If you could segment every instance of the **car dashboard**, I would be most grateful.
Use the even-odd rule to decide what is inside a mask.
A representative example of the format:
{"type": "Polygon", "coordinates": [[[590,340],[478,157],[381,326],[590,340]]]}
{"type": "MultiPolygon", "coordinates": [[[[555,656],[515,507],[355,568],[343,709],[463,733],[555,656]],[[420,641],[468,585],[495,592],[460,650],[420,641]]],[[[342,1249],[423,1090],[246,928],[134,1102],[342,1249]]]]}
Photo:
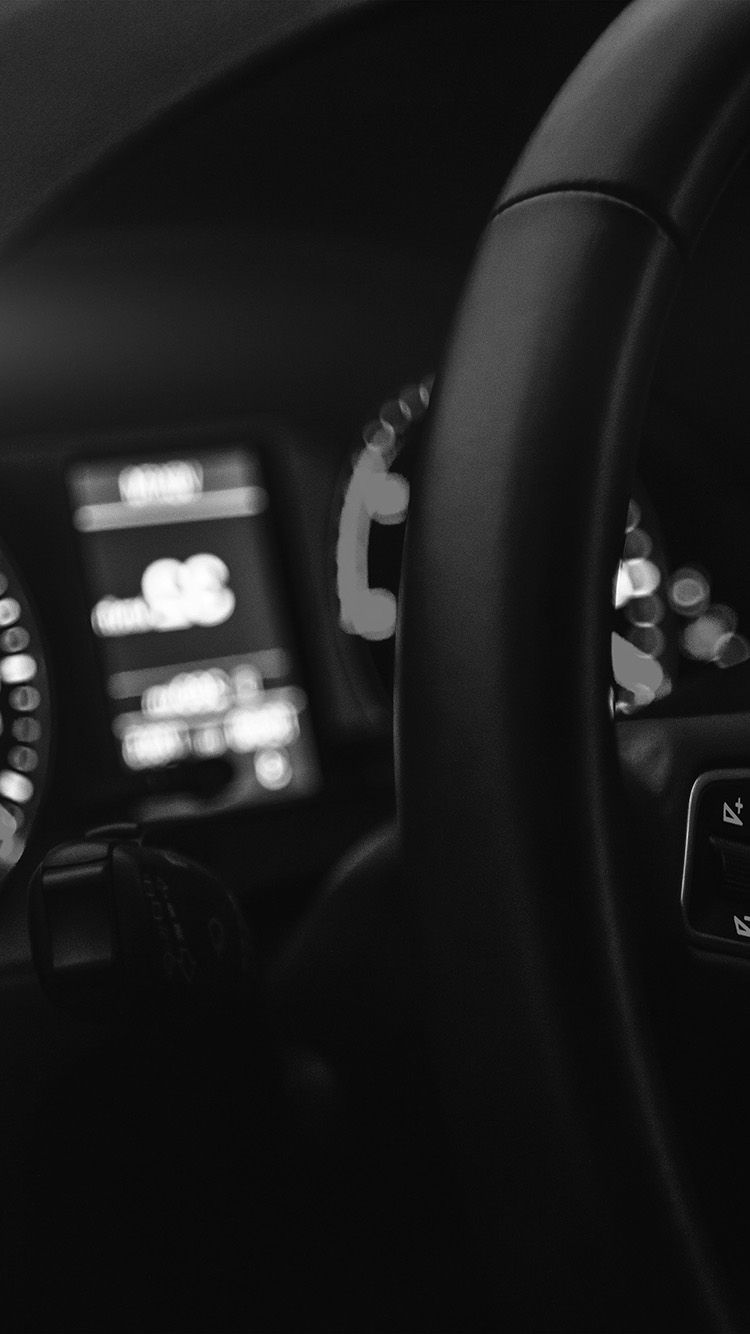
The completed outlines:
{"type": "MultiPolygon", "coordinates": [[[[23,886],[50,849],[98,830],[121,830],[205,864],[241,902],[265,977],[291,958],[308,912],[326,900],[320,889],[354,882],[351,938],[383,944],[357,877],[358,855],[397,827],[394,726],[399,587],[410,497],[419,486],[422,444],[462,286],[498,191],[551,98],[599,33],[624,7],[618,0],[565,5],[522,0],[508,4],[382,4],[324,25],[279,54],[266,55],[149,127],[41,214],[0,272],[0,497],[0,775],[0,879],[23,886]]],[[[743,366],[748,306],[735,297],[750,277],[746,235],[750,174],[743,164],[714,212],[672,313],[653,383],[612,586],[611,710],[627,769],[628,721],[743,709],[750,680],[750,586],[746,534],[750,484],[745,445],[750,389],[743,366]]],[[[388,992],[342,1021],[361,1025],[348,1051],[411,1031],[413,997],[389,976],[388,992]]],[[[373,1127],[388,1096],[358,1068],[353,1078],[362,1124],[373,1127]]],[[[561,549],[553,597],[574,622],[582,606],[561,549]]],[[[335,992],[345,967],[323,937],[316,960],[335,992]]],[[[410,1048],[407,1057],[419,1126],[429,1080],[410,1048]]],[[[388,947],[403,965],[399,902],[388,901],[388,947]]],[[[290,1027],[305,1032],[306,992],[290,1027]]],[[[425,1130],[419,1152],[437,1153],[425,1130]]],[[[391,1295],[371,1313],[374,1330],[391,1295]]]]}
{"type": "MultiPolygon", "coordinates": [[[[119,819],[145,823],[155,837],[204,856],[248,900],[286,917],[283,884],[304,895],[360,835],[393,817],[391,691],[392,671],[346,622],[340,596],[346,561],[368,563],[360,541],[341,557],[341,516],[354,466],[385,403],[432,381],[466,266],[497,186],[540,109],[601,21],[591,6],[574,29],[555,19],[568,49],[538,48],[530,13],[471,6],[459,35],[468,60],[456,61],[454,11],[395,6],[309,38],[282,62],[270,58],[148,132],[49,213],[7,266],[2,281],[4,438],[2,490],[12,497],[0,536],[11,582],[3,604],[7,714],[2,772],[6,865],[29,864],[54,842],[119,819]],[[520,42],[538,66],[533,92],[513,72],[520,42]]],[[[385,551],[389,581],[397,587],[397,553],[385,551]]]]}
{"type": "MultiPolygon", "coordinates": [[[[4,493],[13,496],[0,535],[11,583],[1,606],[7,715],[0,781],[7,868],[93,825],[134,819],[160,838],[207,857],[259,911],[284,919],[355,840],[393,816],[392,693],[397,593],[408,494],[425,413],[464,274],[499,184],[555,88],[618,5],[551,5],[465,6],[459,26],[452,6],[385,6],[305,40],[283,61],[270,57],[149,130],[45,215],[2,274],[4,493]],[[363,460],[392,479],[382,514],[361,489],[363,460]],[[121,617],[156,614],[143,590],[145,577],[164,625],[124,624],[121,617]],[[211,496],[240,510],[222,515],[211,496]],[[204,608],[190,617],[191,589],[204,608]],[[116,503],[129,526],[116,528],[116,503]]],[[[661,359],[613,592],[613,711],[684,710],[707,676],[747,661],[750,614],[732,535],[742,527],[748,479],[738,453],[732,477],[712,468],[711,432],[733,430],[738,381],[727,376],[732,277],[717,257],[741,224],[745,185],[741,180],[708,236],[661,359]],[[701,488],[682,486],[686,458],[703,473],[701,488]],[[712,393],[711,377],[727,380],[724,396],[712,393]]],[[[562,575],[560,593],[575,614],[576,594],[562,575]]]]}
{"type": "MultiPolygon", "coordinates": [[[[3,493],[12,496],[0,536],[26,615],[14,620],[4,599],[5,698],[24,705],[8,711],[0,785],[8,867],[92,826],[123,819],[149,824],[157,837],[209,856],[240,892],[279,915],[279,883],[294,884],[303,897],[358,836],[393,816],[391,696],[402,525],[421,426],[466,267],[500,182],[553,91],[619,4],[465,6],[458,26],[453,7],[386,7],[301,42],[290,59],[270,57],[147,132],[43,218],[4,270],[2,283],[4,432],[3,493]],[[179,620],[196,577],[235,601],[224,625],[179,620]],[[375,456],[398,490],[380,516],[351,487],[360,463],[375,456]],[[135,615],[147,571],[161,581],[162,628],[116,624],[117,615],[135,615]],[[210,495],[233,492],[242,512],[243,492],[262,495],[262,514],[215,518],[210,495]],[[201,482],[192,499],[215,519],[180,524],[180,472],[201,482]],[[136,517],[131,527],[93,531],[92,506],[102,499],[136,517]],[[381,591],[383,624],[358,624],[355,596],[381,591]],[[138,670],[152,695],[122,696],[124,679],[138,670]],[[280,662],[264,677],[257,656],[276,652],[280,662]],[[419,413],[398,409],[421,390],[419,413]]],[[[742,227],[743,181],[710,235],[662,358],[614,588],[613,710],[690,707],[690,682],[746,661],[750,617],[730,535],[742,526],[747,480],[741,459],[731,479],[712,470],[710,431],[732,429],[737,379],[715,396],[710,376],[728,378],[726,267],[717,260],[728,230],[742,227]],[[686,453],[705,474],[701,515],[681,479],[686,453]]],[[[575,592],[561,575],[560,592],[575,616],[575,592]]]]}

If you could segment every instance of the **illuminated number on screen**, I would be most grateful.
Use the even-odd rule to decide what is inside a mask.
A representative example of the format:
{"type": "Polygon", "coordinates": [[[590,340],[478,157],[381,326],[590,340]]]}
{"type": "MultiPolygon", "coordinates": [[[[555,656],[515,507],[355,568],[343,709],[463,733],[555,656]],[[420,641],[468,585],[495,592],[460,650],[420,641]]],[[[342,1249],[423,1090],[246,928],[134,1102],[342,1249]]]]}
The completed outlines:
{"type": "Polygon", "coordinates": [[[144,572],[141,582],[141,587],[144,598],[153,614],[153,628],[160,630],[187,628],[191,623],[186,611],[181,580],[182,563],[172,558],[162,558],[151,563],[144,572]]]}
{"type": "Polygon", "coordinates": [[[229,571],[224,561],[214,554],[202,553],[190,557],[182,566],[183,591],[187,610],[194,625],[214,626],[222,623],[230,617],[235,607],[235,597],[228,585],[229,571]]]}
{"type": "Polygon", "coordinates": [[[153,628],[161,631],[188,628],[192,626],[214,626],[225,622],[231,615],[235,606],[235,597],[228,585],[229,571],[223,560],[211,553],[199,553],[182,562],[172,558],[161,558],[151,563],[144,572],[141,582],[142,594],[152,614],[153,628]]]}

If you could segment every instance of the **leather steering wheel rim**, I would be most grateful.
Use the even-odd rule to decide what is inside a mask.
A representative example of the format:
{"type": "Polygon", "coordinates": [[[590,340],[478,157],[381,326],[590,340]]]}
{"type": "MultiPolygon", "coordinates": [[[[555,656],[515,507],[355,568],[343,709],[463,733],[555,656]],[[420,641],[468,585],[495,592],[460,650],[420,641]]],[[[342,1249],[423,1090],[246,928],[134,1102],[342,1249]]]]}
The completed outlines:
{"type": "Polygon", "coordinates": [[[650,1036],[638,954],[627,911],[634,876],[612,718],[609,711],[611,594],[648,389],[670,304],[705,221],[746,146],[750,114],[750,6],[743,0],[638,0],[600,39],[553,104],[507,185],[480,245],[438,383],[438,394],[411,504],[401,604],[397,716],[399,811],[423,972],[424,1005],[448,1123],[477,1226],[474,1241],[491,1312],[515,1329],[732,1329],[723,1281],[674,1141],[650,1036]]]}

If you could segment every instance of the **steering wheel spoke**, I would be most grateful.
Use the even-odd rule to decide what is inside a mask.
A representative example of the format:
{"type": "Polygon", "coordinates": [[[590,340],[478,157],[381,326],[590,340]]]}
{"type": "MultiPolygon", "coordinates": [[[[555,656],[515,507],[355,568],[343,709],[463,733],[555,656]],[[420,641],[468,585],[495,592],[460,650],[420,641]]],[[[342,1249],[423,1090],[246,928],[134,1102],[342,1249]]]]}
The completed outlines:
{"type": "Polygon", "coordinates": [[[666,932],[710,953],[750,958],[750,713],[631,719],[617,724],[617,742],[630,809],[643,846],[649,849],[651,903],[645,916],[654,930],[666,932]]]}

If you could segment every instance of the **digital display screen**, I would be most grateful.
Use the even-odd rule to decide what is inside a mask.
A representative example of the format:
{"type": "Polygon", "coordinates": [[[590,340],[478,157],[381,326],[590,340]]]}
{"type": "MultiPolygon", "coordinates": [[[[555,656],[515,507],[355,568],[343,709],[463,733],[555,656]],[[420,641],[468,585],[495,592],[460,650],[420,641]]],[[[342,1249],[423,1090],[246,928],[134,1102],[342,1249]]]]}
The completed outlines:
{"type": "Polygon", "coordinates": [[[89,595],[90,623],[103,661],[113,729],[122,762],[129,771],[140,772],[210,760],[228,760],[228,789],[219,805],[309,792],[317,786],[318,775],[307,699],[292,646],[274,551],[269,499],[258,456],[242,447],[163,456],[100,461],[74,466],[69,478],[74,524],[80,534],[89,595]]]}

